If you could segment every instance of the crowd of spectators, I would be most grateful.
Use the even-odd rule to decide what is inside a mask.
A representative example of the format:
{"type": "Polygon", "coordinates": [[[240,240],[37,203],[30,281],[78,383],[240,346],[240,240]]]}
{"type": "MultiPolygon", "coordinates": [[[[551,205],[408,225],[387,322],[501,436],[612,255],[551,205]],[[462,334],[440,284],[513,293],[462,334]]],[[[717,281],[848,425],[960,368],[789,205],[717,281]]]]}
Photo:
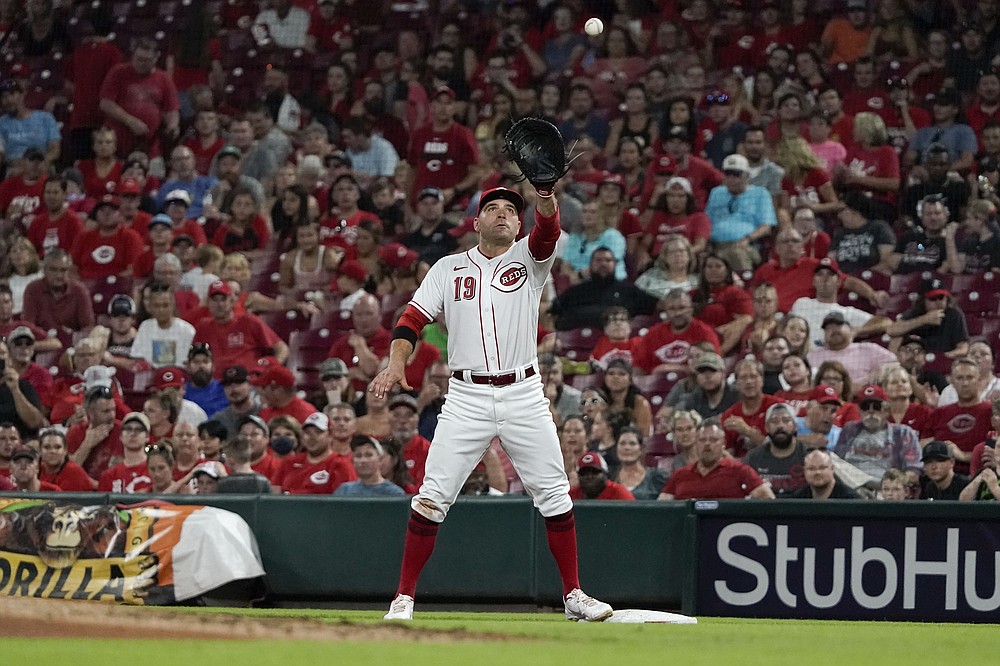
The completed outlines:
{"type": "MultiPolygon", "coordinates": [[[[1000,386],[994,349],[1000,338],[1000,226],[1000,3],[996,0],[749,0],[591,3],[586,0],[362,4],[351,0],[33,1],[0,4],[0,336],[0,490],[386,495],[415,493],[448,385],[447,330],[440,320],[426,327],[407,368],[408,391],[377,399],[364,391],[387,357],[394,319],[437,259],[477,245],[474,216],[482,190],[503,184],[525,195],[524,229],[535,221],[532,194],[502,150],[505,130],[519,117],[542,116],[559,126],[573,160],[556,189],[564,232],[539,314],[539,368],[576,499],[784,498],[998,499],[996,432],[1000,427],[1000,386]],[[587,37],[581,26],[593,14],[605,19],[605,32],[587,37]]],[[[524,492],[498,440],[469,479],[464,493],[489,495],[524,492]]]]}

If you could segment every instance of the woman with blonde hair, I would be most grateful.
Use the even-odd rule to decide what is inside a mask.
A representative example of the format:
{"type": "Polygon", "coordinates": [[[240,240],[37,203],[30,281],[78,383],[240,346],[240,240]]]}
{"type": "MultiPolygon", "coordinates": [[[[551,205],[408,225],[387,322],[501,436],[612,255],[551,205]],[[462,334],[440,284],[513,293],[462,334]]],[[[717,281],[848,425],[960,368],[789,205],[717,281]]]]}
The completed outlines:
{"type": "Polygon", "coordinates": [[[0,266],[0,279],[5,280],[10,288],[13,302],[13,313],[15,317],[21,314],[23,307],[23,298],[25,289],[29,283],[35,281],[43,276],[40,265],[40,258],[33,244],[25,236],[19,236],[13,239],[7,251],[7,255],[0,266]]]}
{"type": "Polygon", "coordinates": [[[916,378],[898,363],[889,363],[882,367],[879,374],[879,384],[885,391],[888,398],[888,422],[909,425],[919,433],[922,429],[933,410],[928,406],[916,400],[916,378]]]}
{"type": "Polygon", "coordinates": [[[997,208],[993,202],[983,199],[969,201],[962,226],[962,234],[958,243],[958,252],[947,255],[943,268],[954,274],[982,274],[993,269],[993,263],[1000,254],[1000,239],[993,233],[990,222],[995,223],[997,219],[997,208]]]}
{"type": "Polygon", "coordinates": [[[777,334],[785,337],[788,342],[791,353],[804,357],[811,349],[812,342],[810,333],[810,329],[808,321],[797,315],[786,315],[779,323],[776,330],[777,334]]]}
{"type": "Polygon", "coordinates": [[[800,136],[791,137],[787,136],[778,141],[775,158],[775,162],[785,169],[785,175],[782,181],[781,210],[785,222],[790,221],[789,213],[798,206],[807,206],[817,215],[835,214],[841,206],[829,175],[823,168],[819,159],[810,148],[808,142],[800,136]]]}
{"type": "Polygon", "coordinates": [[[872,112],[862,112],[855,115],[853,127],[853,144],[849,146],[844,162],[846,166],[836,175],[840,188],[850,191],[860,191],[868,196],[873,218],[893,222],[897,216],[897,196],[900,185],[900,165],[898,153],[889,142],[888,130],[882,117],[872,112]]]}
{"type": "Polygon", "coordinates": [[[679,288],[689,292],[698,287],[697,260],[690,242],[682,235],[672,235],[663,243],[658,256],[653,265],[636,279],[635,285],[656,298],[661,298],[672,289],[679,288]]]}

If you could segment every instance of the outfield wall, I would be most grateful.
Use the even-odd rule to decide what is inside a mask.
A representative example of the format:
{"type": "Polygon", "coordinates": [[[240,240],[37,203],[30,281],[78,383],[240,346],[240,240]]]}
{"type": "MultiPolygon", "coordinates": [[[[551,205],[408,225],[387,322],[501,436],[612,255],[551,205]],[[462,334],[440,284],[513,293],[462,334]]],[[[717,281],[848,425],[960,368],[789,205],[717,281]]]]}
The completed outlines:
{"type": "MultiPolygon", "coordinates": [[[[996,621],[1000,607],[1000,505],[992,503],[906,502],[582,502],[575,509],[580,546],[581,579],[589,593],[620,606],[678,610],[689,614],[796,618],[996,621]]],[[[407,499],[219,495],[214,497],[162,496],[176,503],[213,505],[242,515],[256,535],[272,594],[285,599],[385,601],[394,594],[409,509],[407,499]]],[[[453,507],[418,587],[421,600],[444,602],[557,604],[561,593],[556,568],[547,547],[543,521],[526,498],[464,498],[453,507]]],[[[81,504],[134,503],[137,496],[60,493],[52,498],[81,504]]]]}

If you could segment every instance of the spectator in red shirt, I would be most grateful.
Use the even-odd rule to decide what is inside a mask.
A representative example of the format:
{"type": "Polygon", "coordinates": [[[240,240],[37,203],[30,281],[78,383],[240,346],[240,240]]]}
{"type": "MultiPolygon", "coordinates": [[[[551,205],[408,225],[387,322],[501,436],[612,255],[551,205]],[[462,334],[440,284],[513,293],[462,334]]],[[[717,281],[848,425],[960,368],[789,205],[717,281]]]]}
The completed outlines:
{"type": "Polygon", "coordinates": [[[68,181],[63,178],[50,178],[45,183],[43,194],[44,205],[34,217],[27,235],[41,257],[54,247],[60,247],[65,250],[72,250],[76,240],[84,231],[84,225],[80,218],[67,204],[67,191],[68,181]]]}
{"type": "Polygon", "coordinates": [[[657,499],[664,500],[709,499],[775,499],[771,489],[750,466],[726,455],[725,448],[726,439],[724,429],[717,418],[708,418],[699,427],[695,446],[698,458],[697,462],[674,471],[657,499]]]}
{"type": "Polygon", "coordinates": [[[749,451],[764,442],[766,432],[765,423],[765,413],[770,406],[783,401],[775,397],[763,393],[764,368],[761,362],[752,357],[747,357],[737,363],[734,370],[735,384],[741,400],[729,408],[721,415],[720,420],[726,431],[726,447],[730,453],[741,458],[749,451]]]}
{"type": "Polygon", "coordinates": [[[947,443],[956,460],[956,471],[968,473],[971,454],[976,444],[985,440],[990,429],[992,412],[990,403],[981,400],[979,389],[980,368],[976,362],[969,358],[959,358],[952,364],[950,376],[958,398],[958,403],[937,407],[927,420],[927,429],[920,435],[924,437],[929,436],[947,443]]]}
{"type": "Polygon", "coordinates": [[[356,480],[357,476],[352,464],[340,456],[333,453],[330,448],[329,419],[321,412],[315,412],[305,419],[302,426],[302,443],[304,451],[290,455],[282,460],[274,483],[286,494],[332,494],[343,482],[356,480]]]}
{"type": "Polygon", "coordinates": [[[663,298],[663,308],[667,315],[667,321],[656,324],[650,328],[646,335],[638,338],[633,353],[636,365],[647,373],[662,372],[678,372],[683,373],[687,371],[687,353],[690,346],[700,341],[707,340],[719,352],[719,340],[714,330],[707,324],[693,318],[693,310],[690,295],[683,289],[673,289],[663,298]]]}
{"type": "Polygon", "coordinates": [[[121,461],[101,474],[98,484],[98,491],[130,494],[148,491],[152,483],[148,470],[145,450],[150,434],[150,421],[142,412],[132,412],[124,417],[121,427],[121,440],[123,452],[121,461]]]}
{"type": "Polygon", "coordinates": [[[99,386],[89,390],[85,395],[83,405],[87,420],[70,427],[67,433],[67,447],[72,461],[82,466],[91,478],[97,478],[110,467],[111,460],[122,456],[121,422],[116,419],[116,405],[111,388],[104,386],[99,386]]]}
{"type": "Polygon", "coordinates": [[[27,447],[15,449],[11,457],[11,474],[17,491],[34,493],[39,492],[58,492],[62,490],[59,486],[48,482],[39,480],[39,455],[34,449],[27,447]]]}
{"type": "Polygon", "coordinates": [[[152,156],[160,155],[159,136],[161,130],[173,140],[179,135],[179,100],[176,88],[169,75],[155,66],[160,55],[157,44],[152,38],[142,37],[136,39],[129,63],[120,63],[111,68],[100,89],[100,109],[106,116],[109,127],[115,131],[121,153],[126,155],[136,149],[144,149],[152,156]]]}
{"type": "Polygon", "coordinates": [[[251,314],[235,315],[233,311],[235,300],[232,290],[228,283],[218,280],[208,288],[208,306],[211,316],[197,323],[193,343],[207,343],[212,350],[215,363],[215,377],[219,378],[223,369],[232,366],[255,367],[259,358],[273,356],[281,363],[288,357],[288,347],[273,331],[257,317],[251,314]]]}
{"type": "Polygon", "coordinates": [[[413,166],[407,189],[410,196],[416,201],[416,194],[429,185],[442,189],[446,206],[451,207],[461,203],[478,182],[480,173],[474,168],[479,162],[478,144],[471,130],[453,120],[455,108],[455,92],[447,87],[438,87],[431,100],[431,121],[412,133],[407,153],[413,166]]]}
{"type": "Polygon", "coordinates": [[[269,445],[269,429],[265,421],[256,415],[247,415],[242,421],[237,434],[248,439],[251,445],[251,458],[250,463],[253,471],[268,478],[273,484],[276,478],[279,466],[281,461],[273,455],[269,445]]]}
{"type": "Polygon", "coordinates": [[[82,279],[106,278],[112,276],[131,275],[132,263],[143,251],[142,238],[131,229],[123,227],[117,198],[107,194],[95,207],[91,214],[97,224],[96,228],[86,231],[78,237],[72,251],[73,260],[82,279]]]}
{"type": "Polygon", "coordinates": [[[294,376],[291,370],[281,365],[271,364],[262,372],[254,377],[250,382],[257,388],[265,406],[260,409],[259,416],[266,422],[270,422],[273,418],[285,415],[293,417],[300,423],[304,423],[309,416],[317,411],[315,407],[297,396],[294,376]]]}
{"type": "Polygon", "coordinates": [[[9,350],[7,362],[9,366],[16,370],[20,379],[25,380],[31,383],[43,404],[50,404],[49,397],[54,385],[53,377],[48,368],[44,368],[34,361],[36,337],[32,329],[27,326],[19,326],[11,331],[6,338],[9,350]]]}
{"type": "Polygon", "coordinates": [[[609,479],[609,472],[607,464],[600,453],[591,451],[583,454],[579,459],[577,464],[578,486],[571,488],[569,497],[575,501],[582,499],[617,500],[635,500],[633,494],[624,486],[609,479]]]}
{"type": "Polygon", "coordinates": [[[0,281],[0,337],[10,338],[11,333],[18,328],[25,327],[33,333],[34,339],[33,352],[56,351],[62,349],[62,344],[55,336],[49,336],[46,331],[23,319],[14,318],[13,314],[14,306],[13,295],[9,286],[0,281]]]}
{"type": "Polygon", "coordinates": [[[92,134],[92,147],[95,158],[80,160],[75,167],[82,173],[84,180],[84,190],[87,195],[98,200],[109,194],[116,194],[116,187],[124,169],[124,163],[117,158],[117,141],[115,133],[106,127],[102,127],[95,130],[92,134]]]}
{"type": "Polygon", "coordinates": [[[377,298],[370,294],[365,294],[355,304],[352,311],[353,328],[334,342],[327,354],[328,358],[340,358],[347,365],[356,389],[363,390],[378,372],[381,360],[388,355],[392,334],[381,325],[381,307],[377,298]]]}
{"type": "Polygon", "coordinates": [[[97,482],[90,478],[82,467],[69,459],[65,434],[59,430],[53,428],[42,432],[39,439],[40,457],[41,465],[39,471],[40,480],[54,485],[67,492],[87,492],[96,490],[97,482]]]}
{"type": "Polygon", "coordinates": [[[213,109],[201,109],[195,114],[194,123],[194,136],[184,141],[183,144],[193,152],[195,159],[195,172],[202,174],[208,174],[213,160],[218,152],[222,149],[226,142],[219,134],[219,121],[217,112],[213,109]]]}
{"type": "Polygon", "coordinates": [[[424,477],[426,461],[430,446],[430,442],[418,434],[419,408],[416,399],[409,395],[400,393],[390,401],[388,406],[391,414],[390,423],[393,438],[402,443],[402,457],[404,458],[407,470],[417,486],[421,485],[424,477]]]}
{"type": "Polygon", "coordinates": [[[19,222],[24,229],[30,228],[34,215],[41,205],[46,177],[45,155],[36,147],[29,147],[24,153],[20,174],[9,174],[0,184],[0,216],[7,217],[9,222],[19,222]]]}

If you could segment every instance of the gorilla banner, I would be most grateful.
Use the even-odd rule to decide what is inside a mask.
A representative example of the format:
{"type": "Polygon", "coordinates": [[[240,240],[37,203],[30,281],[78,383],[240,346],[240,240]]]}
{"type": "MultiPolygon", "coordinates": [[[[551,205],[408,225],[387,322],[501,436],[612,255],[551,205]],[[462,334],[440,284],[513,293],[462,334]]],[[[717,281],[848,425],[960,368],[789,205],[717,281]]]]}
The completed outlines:
{"type": "Polygon", "coordinates": [[[91,506],[67,505],[44,500],[0,499],[0,595],[103,601],[142,605],[166,605],[195,597],[232,581],[263,576],[264,572],[253,533],[240,516],[221,509],[197,506],[178,506],[162,503],[126,507],[106,505],[91,506]]]}

